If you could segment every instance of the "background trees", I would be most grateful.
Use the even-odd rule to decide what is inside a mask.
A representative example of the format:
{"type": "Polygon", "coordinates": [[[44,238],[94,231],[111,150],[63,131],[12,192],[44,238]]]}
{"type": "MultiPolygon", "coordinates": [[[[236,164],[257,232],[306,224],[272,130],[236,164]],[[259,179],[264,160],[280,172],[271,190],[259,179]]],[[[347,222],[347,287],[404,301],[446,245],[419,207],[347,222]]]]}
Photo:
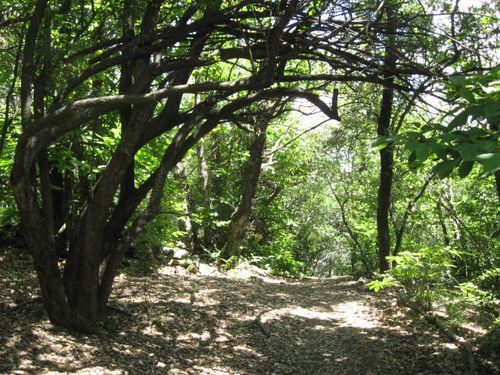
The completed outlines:
{"type": "MultiPolygon", "coordinates": [[[[486,9],[473,13],[438,4],[423,10],[421,3],[320,1],[125,1],[120,5],[104,2],[37,2],[5,3],[2,22],[2,138],[2,223],[20,221],[29,251],[34,259],[46,308],[52,321],[81,330],[91,330],[105,309],[122,256],[140,235],[168,245],[183,246],[200,255],[221,256],[226,260],[243,255],[282,274],[349,272],[364,273],[388,270],[387,256],[406,250],[418,251],[417,243],[432,247],[452,244],[451,226],[457,234],[465,228],[450,193],[431,200],[440,187],[432,175],[447,176],[456,166],[463,177],[475,161],[485,166],[485,173],[498,176],[498,109],[495,76],[486,40],[480,36],[491,29],[495,19],[486,9]],[[459,97],[460,112],[432,113],[433,98],[446,88],[449,72],[453,72],[447,103],[459,97]],[[305,102],[311,103],[331,121],[325,128],[317,127],[317,116],[292,114],[304,111],[305,102]],[[424,166],[414,174],[408,172],[401,144],[410,149],[409,167],[424,166]],[[375,145],[381,156],[380,178],[370,144],[378,138],[375,145]],[[19,216],[15,212],[6,181],[9,173],[19,216]],[[455,116],[448,128],[434,124],[439,115],[447,122],[451,113],[455,116]],[[432,158],[443,159],[429,172],[432,158]]],[[[482,239],[485,269],[496,268],[495,237],[482,239]]],[[[497,228],[494,204],[487,215],[491,227],[497,228]]]]}

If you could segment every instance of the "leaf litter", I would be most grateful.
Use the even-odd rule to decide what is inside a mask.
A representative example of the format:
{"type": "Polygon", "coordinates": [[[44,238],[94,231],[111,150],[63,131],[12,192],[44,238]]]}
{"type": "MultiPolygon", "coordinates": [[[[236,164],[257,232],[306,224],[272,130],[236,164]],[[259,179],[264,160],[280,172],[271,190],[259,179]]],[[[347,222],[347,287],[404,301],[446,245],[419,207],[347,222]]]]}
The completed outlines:
{"type": "MultiPolygon", "coordinates": [[[[294,279],[275,278],[249,271],[224,273],[210,266],[200,267],[200,272],[194,275],[180,267],[164,267],[149,276],[140,276],[124,273],[119,275],[110,303],[110,314],[101,324],[98,333],[91,335],[78,334],[53,325],[48,320],[39,299],[35,276],[28,257],[14,252],[11,248],[0,251],[0,373],[11,374],[190,374],[439,374],[469,374],[467,359],[462,351],[423,319],[409,318],[408,313],[394,304],[389,295],[380,296],[369,292],[355,281],[346,277],[294,279]],[[12,272],[12,261],[18,263],[12,272]]],[[[498,368],[485,366],[478,367],[478,373],[494,373],[498,368]]]]}

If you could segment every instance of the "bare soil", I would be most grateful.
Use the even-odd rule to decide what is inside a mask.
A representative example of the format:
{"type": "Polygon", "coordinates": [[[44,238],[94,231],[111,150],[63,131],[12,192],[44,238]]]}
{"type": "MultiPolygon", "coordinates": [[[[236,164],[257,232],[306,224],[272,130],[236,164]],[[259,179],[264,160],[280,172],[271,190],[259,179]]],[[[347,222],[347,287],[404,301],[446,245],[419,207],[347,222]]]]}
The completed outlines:
{"type": "MultiPolygon", "coordinates": [[[[39,299],[35,280],[27,256],[4,250],[0,255],[0,373],[13,374],[343,374],[470,374],[468,356],[423,319],[410,317],[391,300],[369,292],[363,286],[348,278],[290,280],[214,272],[191,274],[181,268],[165,267],[148,276],[120,275],[112,299],[109,317],[102,323],[99,333],[92,335],[73,333],[49,323],[39,299]]],[[[476,373],[495,373],[494,367],[476,362],[476,373]]]]}

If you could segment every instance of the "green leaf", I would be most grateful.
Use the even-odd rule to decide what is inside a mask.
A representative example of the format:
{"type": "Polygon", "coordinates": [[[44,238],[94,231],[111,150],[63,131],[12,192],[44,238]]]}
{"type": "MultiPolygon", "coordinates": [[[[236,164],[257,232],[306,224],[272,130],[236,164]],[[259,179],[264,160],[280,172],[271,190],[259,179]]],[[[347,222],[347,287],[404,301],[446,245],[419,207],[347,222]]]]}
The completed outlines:
{"type": "Polygon", "coordinates": [[[494,173],[499,170],[500,170],[500,153],[487,153],[483,154],[477,155],[476,160],[482,163],[484,175],[487,176],[494,173]]]}
{"type": "Polygon", "coordinates": [[[419,162],[424,162],[430,156],[431,152],[431,150],[428,145],[423,143],[418,143],[420,144],[416,144],[415,153],[416,151],[416,160],[419,162]]]}
{"type": "Polygon", "coordinates": [[[451,76],[450,78],[450,82],[456,86],[461,86],[465,84],[466,78],[465,76],[451,76]]]}
{"type": "Polygon", "coordinates": [[[476,156],[475,160],[482,162],[484,162],[494,157],[495,155],[495,153],[484,153],[476,156]]]}
{"type": "Polygon", "coordinates": [[[422,134],[421,132],[411,131],[410,131],[403,133],[402,136],[403,137],[409,140],[418,141],[418,140],[422,134]]]}
{"type": "Polygon", "coordinates": [[[463,125],[467,123],[468,118],[470,114],[469,112],[470,112],[468,108],[466,108],[454,117],[448,125],[448,129],[451,130],[455,128],[463,125]]]}
{"type": "Polygon", "coordinates": [[[457,163],[457,161],[455,160],[448,160],[441,162],[434,166],[433,170],[439,177],[439,178],[443,179],[449,176],[453,170],[457,163]]]}
{"type": "Polygon", "coordinates": [[[478,144],[466,143],[462,143],[456,147],[457,149],[460,153],[462,159],[471,161],[475,159],[478,154],[481,154],[481,149],[478,144]]]}
{"type": "Polygon", "coordinates": [[[460,165],[458,171],[459,176],[462,178],[463,178],[470,174],[474,164],[474,161],[468,160],[464,160],[460,165]]]}
{"type": "Polygon", "coordinates": [[[496,142],[489,140],[477,140],[476,142],[480,149],[485,152],[488,153],[494,152],[497,146],[497,142],[496,142]]]}
{"type": "Polygon", "coordinates": [[[464,98],[471,103],[475,101],[474,93],[465,87],[461,87],[458,93],[462,98],[464,98]]]}
{"type": "Polygon", "coordinates": [[[416,152],[414,151],[412,151],[409,156],[408,161],[408,162],[410,168],[415,167],[416,157],[416,152]]]}
{"type": "Polygon", "coordinates": [[[441,141],[446,142],[460,141],[468,138],[462,134],[455,132],[451,132],[453,133],[446,133],[441,136],[441,141]]]}
{"type": "Polygon", "coordinates": [[[500,106],[497,102],[493,102],[484,105],[483,108],[484,113],[486,118],[487,118],[488,122],[492,124],[500,122],[500,106]]]}
{"type": "Polygon", "coordinates": [[[398,138],[395,136],[382,136],[378,138],[376,142],[373,143],[372,146],[375,150],[379,151],[385,148],[390,144],[396,140],[398,138]]]}
{"type": "Polygon", "coordinates": [[[448,154],[445,147],[442,145],[438,143],[430,143],[430,147],[431,147],[433,153],[438,157],[444,160],[447,158],[447,154],[448,154]]]}

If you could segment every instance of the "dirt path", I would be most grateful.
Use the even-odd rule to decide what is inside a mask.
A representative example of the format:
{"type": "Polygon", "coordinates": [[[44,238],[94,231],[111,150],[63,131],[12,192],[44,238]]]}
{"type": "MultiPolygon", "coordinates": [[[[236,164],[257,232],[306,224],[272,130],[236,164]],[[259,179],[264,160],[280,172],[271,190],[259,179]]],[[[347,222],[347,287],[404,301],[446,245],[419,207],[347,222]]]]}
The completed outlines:
{"type": "Polygon", "coordinates": [[[157,275],[145,277],[120,276],[112,303],[115,308],[98,335],[90,336],[71,334],[49,324],[40,304],[30,304],[0,315],[0,373],[33,374],[37,373],[53,374],[68,373],[91,374],[398,374],[466,374],[468,366],[464,355],[422,322],[412,325],[400,317],[386,318],[375,305],[375,296],[347,279],[308,280],[299,282],[237,277],[176,274],[173,268],[167,268],[157,275]]]}

